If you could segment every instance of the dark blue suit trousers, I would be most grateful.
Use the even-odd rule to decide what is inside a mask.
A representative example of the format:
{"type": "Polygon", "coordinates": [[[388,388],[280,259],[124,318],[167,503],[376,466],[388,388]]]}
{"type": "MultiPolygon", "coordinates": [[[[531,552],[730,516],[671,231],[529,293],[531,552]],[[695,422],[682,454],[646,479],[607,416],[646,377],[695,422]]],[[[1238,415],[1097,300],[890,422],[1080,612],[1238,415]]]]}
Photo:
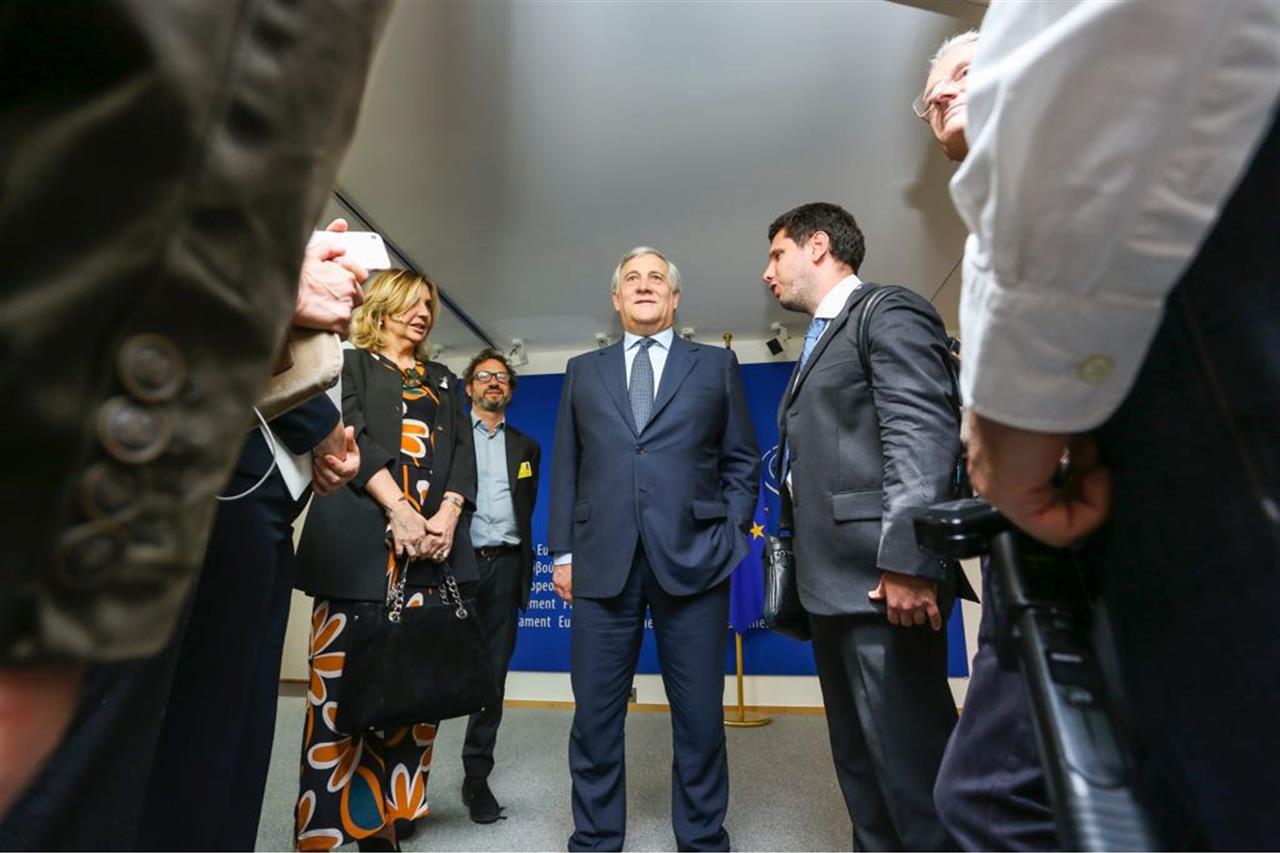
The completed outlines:
{"type": "Polygon", "coordinates": [[[723,716],[724,665],[728,633],[729,584],[727,580],[702,593],[672,597],[658,583],[641,546],[636,553],[623,591],[613,598],[575,598],[573,604],[571,655],[572,686],[576,702],[569,752],[575,832],[569,840],[569,850],[621,850],[624,842],[626,811],[624,728],[627,705],[641,645],[646,609],[652,613],[664,686],[670,703],[673,729],[672,810],[674,832],[680,850],[729,850],[729,836],[723,827],[728,801],[728,775],[723,716]]]}

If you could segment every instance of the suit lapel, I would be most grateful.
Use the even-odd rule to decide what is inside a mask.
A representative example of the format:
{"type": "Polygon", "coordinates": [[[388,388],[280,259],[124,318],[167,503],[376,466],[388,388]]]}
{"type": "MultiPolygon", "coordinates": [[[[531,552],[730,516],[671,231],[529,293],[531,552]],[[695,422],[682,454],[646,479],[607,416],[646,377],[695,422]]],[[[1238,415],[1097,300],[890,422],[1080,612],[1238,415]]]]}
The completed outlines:
{"type": "Polygon", "coordinates": [[[605,388],[617,407],[621,416],[633,433],[637,433],[626,387],[626,372],[623,345],[621,341],[597,352],[595,363],[605,388]]]}
{"type": "Polygon", "coordinates": [[[667,357],[662,376],[659,379],[658,391],[649,423],[653,422],[672,399],[697,362],[697,349],[679,336],[673,336],[671,347],[667,357]]]}
{"type": "Polygon", "coordinates": [[[812,372],[821,355],[839,331],[848,321],[852,311],[873,288],[864,284],[858,288],[852,293],[839,313],[832,319],[814,348],[803,370],[797,377],[792,385],[790,394],[785,398],[787,402],[795,398],[808,375],[812,372]]]}
{"type": "Polygon", "coordinates": [[[509,488],[514,500],[518,481],[519,466],[523,455],[523,443],[521,433],[515,432],[509,423],[504,426],[507,470],[509,488]]]}

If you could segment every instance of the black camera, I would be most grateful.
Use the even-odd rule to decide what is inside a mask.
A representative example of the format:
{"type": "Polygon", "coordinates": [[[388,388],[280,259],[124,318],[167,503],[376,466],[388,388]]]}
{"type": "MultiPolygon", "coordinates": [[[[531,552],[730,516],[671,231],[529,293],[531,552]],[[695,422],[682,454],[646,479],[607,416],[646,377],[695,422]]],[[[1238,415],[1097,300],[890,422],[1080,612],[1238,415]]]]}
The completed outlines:
{"type": "Polygon", "coordinates": [[[1134,792],[1134,764],[1119,720],[1121,711],[1107,689],[1092,628],[1096,617],[1074,554],[1045,546],[1014,528],[1000,513],[983,500],[965,499],[932,506],[913,521],[919,547],[941,557],[962,558],[989,555],[990,594],[982,606],[995,608],[998,651],[1002,658],[1016,658],[1028,691],[1039,750],[1064,850],[1155,850],[1160,848],[1134,792]]]}

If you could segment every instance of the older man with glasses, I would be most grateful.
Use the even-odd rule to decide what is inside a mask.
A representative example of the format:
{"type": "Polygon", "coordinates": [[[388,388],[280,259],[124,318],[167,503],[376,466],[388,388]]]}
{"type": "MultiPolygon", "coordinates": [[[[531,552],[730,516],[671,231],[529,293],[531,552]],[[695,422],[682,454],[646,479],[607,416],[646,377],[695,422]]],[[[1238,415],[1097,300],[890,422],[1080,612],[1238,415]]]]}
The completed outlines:
{"type": "MultiPolygon", "coordinates": [[[[991,604],[993,596],[985,562],[983,566],[983,610],[963,713],[952,735],[938,773],[934,797],[940,819],[962,848],[973,850],[1054,850],[1060,846],[1035,738],[1027,692],[1015,661],[1003,666],[997,655],[995,611],[991,604]]],[[[979,39],[978,31],[968,31],[945,40],[933,55],[924,88],[912,105],[915,114],[927,123],[947,158],[958,163],[967,156],[967,82],[969,67],[979,39]]]]}

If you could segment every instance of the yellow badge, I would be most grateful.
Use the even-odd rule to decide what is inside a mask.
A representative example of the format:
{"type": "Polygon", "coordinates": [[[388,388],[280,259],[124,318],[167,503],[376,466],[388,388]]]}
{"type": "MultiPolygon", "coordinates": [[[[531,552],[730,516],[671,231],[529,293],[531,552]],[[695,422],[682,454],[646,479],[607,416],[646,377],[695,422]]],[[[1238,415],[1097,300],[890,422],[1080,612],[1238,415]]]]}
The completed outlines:
{"type": "Polygon", "coordinates": [[[528,461],[521,461],[518,471],[517,479],[531,478],[533,474],[530,462],[528,461]]]}

